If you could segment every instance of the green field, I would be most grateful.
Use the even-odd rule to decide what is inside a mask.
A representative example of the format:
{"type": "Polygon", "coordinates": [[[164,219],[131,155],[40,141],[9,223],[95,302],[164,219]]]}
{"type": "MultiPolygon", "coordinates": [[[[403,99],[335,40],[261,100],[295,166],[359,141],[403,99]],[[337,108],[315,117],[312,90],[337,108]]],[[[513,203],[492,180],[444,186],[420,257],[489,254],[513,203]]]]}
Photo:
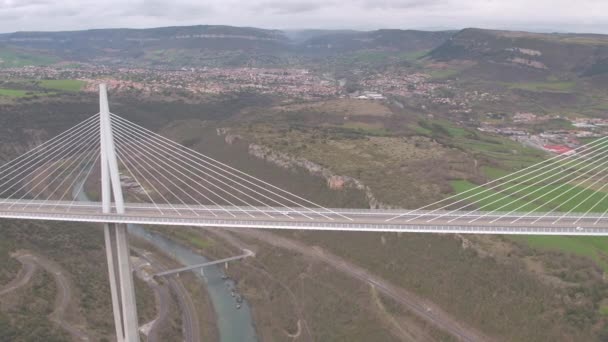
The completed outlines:
{"type": "Polygon", "coordinates": [[[339,127],[345,128],[353,130],[358,133],[373,136],[389,136],[390,132],[384,128],[383,124],[378,124],[358,122],[348,122],[343,125],[339,127]]]}
{"type": "MultiPolygon", "coordinates": [[[[608,204],[605,199],[601,201],[607,193],[589,190],[569,184],[552,184],[545,186],[541,183],[537,185],[531,185],[535,181],[514,185],[510,183],[501,187],[504,189],[513,185],[512,189],[506,190],[509,196],[499,196],[496,191],[483,189],[473,190],[464,194],[467,190],[475,189],[476,185],[467,181],[452,181],[452,186],[455,192],[463,194],[455,198],[462,199],[471,195],[478,194],[470,199],[475,200],[480,200],[476,207],[485,207],[481,210],[518,211],[544,211],[553,210],[559,205],[558,211],[566,212],[574,208],[573,212],[585,212],[593,207],[593,212],[604,212],[608,210],[608,204]],[[548,198],[554,198],[554,194],[564,194],[563,196],[555,198],[556,202],[551,202],[548,198]],[[534,202],[530,202],[534,197],[534,202]]],[[[513,240],[537,249],[560,251],[590,258],[599,264],[604,270],[608,271],[608,237],[576,236],[510,236],[513,240]]],[[[483,172],[491,179],[496,179],[507,174],[504,170],[487,167],[483,172]]],[[[462,202],[461,206],[467,202],[462,202]]]]}
{"type": "Polygon", "coordinates": [[[436,69],[438,70],[433,70],[429,72],[431,78],[437,80],[442,79],[446,79],[454,76],[460,73],[463,70],[453,69],[436,69]]]}
{"type": "Polygon", "coordinates": [[[443,143],[469,152],[480,158],[487,158],[499,163],[500,168],[507,170],[513,170],[520,169],[541,161],[545,153],[541,151],[524,146],[507,138],[491,135],[471,129],[457,126],[445,120],[421,120],[417,126],[412,126],[418,134],[430,136],[434,138],[441,138],[443,143]]]}
{"type": "MultiPolygon", "coordinates": [[[[512,210],[526,212],[534,211],[541,212],[564,212],[585,213],[590,212],[601,213],[608,212],[608,188],[603,186],[592,190],[588,188],[589,184],[582,181],[589,176],[599,172],[597,166],[580,165],[575,168],[576,163],[548,163],[522,173],[506,177],[499,182],[491,184],[487,187],[478,188],[475,184],[463,180],[452,181],[452,186],[456,194],[468,191],[465,197],[471,196],[467,201],[474,203],[476,208],[486,210],[508,211],[512,210]],[[569,168],[567,175],[561,170],[569,168]]],[[[496,179],[509,173],[501,169],[485,167],[482,171],[491,179],[496,179]]]]}
{"type": "Polygon", "coordinates": [[[79,92],[84,86],[86,82],[78,80],[63,79],[61,80],[42,80],[38,81],[34,80],[19,80],[13,81],[12,88],[0,88],[0,97],[9,98],[21,98],[35,96],[47,96],[56,94],[59,92],[79,92]]]}
{"type": "Polygon", "coordinates": [[[544,250],[551,250],[560,251],[590,258],[596,262],[606,271],[608,271],[608,260],[605,259],[608,254],[608,238],[604,237],[580,236],[515,236],[511,239],[525,243],[531,247],[544,250]]]}
{"type": "Polygon", "coordinates": [[[506,86],[511,89],[518,89],[535,92],[550,92],[565,93],[569,93],[573,91],[577,83],[570,81],[562,81],[560,82],[541,82],[509,83],[505,83],[506,86]]]}
{"type": "Polygon", "coordinates": [[[400,58],[408,61],[414,61],[423,57],[427,55],[430,51],[431,50],[420,50],[418,51],[403,53],[400,55],[400,58]]]}
{"type": "Polygon", "coordinates": [[[0,88],[0,97],[20,98],[23,97],[29,96],[27,91],[23,90],[11,89],[6,89],[0,88]]]}
{"type": "Polygon", "coordinates": [[[85,81],[64,79],[65,80],[41,80],[39,83],[40,87],[48,89],[63,91],[74,92],[80,91],[85,84],[85,81]]]}

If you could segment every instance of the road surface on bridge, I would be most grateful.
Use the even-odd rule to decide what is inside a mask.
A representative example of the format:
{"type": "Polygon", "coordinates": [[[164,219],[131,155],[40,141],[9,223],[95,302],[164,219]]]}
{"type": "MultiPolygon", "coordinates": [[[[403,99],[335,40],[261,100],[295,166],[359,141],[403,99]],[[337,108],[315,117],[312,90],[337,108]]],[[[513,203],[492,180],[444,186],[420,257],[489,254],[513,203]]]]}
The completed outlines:
{"type": "Polygon", "coordinates": [[[200,226],[213,227],[326,230],[440,233],[567,235],[608,235],[608,218],[598,214],[582,216],[573,214],[567,215],[560,213],[512,213],[465,211],[452,212],[447,211],[349,209],[319,209],[309,208],[211,206],[162,205],[127,203],[124,214],[111,213],[107,214],[102,213],[100,202],[39,201],[20,200],[0,201],[0,217],[20,219],[55,220],[81,222],[101,222],[142,224],[172,226],[200,226]]]}

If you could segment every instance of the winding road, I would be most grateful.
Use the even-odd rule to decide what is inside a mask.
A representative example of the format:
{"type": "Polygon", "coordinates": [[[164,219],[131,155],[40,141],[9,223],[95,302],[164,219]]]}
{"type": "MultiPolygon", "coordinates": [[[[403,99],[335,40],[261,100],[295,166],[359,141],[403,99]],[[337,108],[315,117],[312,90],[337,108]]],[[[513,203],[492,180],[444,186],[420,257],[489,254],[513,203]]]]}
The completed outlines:
{"type": "Polygon", "coordinates": [[[19,251],[12,255],[24,265],[16,278],[0,290],[0,295],[4,295],[13,291],[27,284],[30,280],[38,267],[42,268],[54,277],[57,287],[57,292],[54,311],[49,315],[49,319],[70,334],[74,340],[83,341],[91,341],[90,337],[81,329],[72,323],[67,321],[65,317],[68,308],[72,297],[72,292],[71,284],[65,274],[61,267],[49,259],[44,257],[38,256],[26,251],[19,251]]]}
{"type": "Polygon", "coordinates": [[[0,288],[0,296],[7,294],[27,284],[31,279],[37,269],[37,265],[29,254],[24,254],[16,253],[11,255],[18,260],[22,264],[22,268],[14,279],[8,284],[0,288]]]}
{"type": "Polygon", "coordinates": [[[144,334],[147,338],[147,342],[155,342],[160,341],[160,330],[168,319],[169,315],[169,309],[172,300],[168,286],[165,284],[160,284],[153,278],[152,274],[157,269],[143,258],[142,263],[138,264],[133,263],[133,268],[137,276],[145,282],[154,292],[156,307],[156,316],[150,321],[140,326],[140,332],[144,334]],[[152,268],[152,272],[148,272],[146,266],[152,268]]]}

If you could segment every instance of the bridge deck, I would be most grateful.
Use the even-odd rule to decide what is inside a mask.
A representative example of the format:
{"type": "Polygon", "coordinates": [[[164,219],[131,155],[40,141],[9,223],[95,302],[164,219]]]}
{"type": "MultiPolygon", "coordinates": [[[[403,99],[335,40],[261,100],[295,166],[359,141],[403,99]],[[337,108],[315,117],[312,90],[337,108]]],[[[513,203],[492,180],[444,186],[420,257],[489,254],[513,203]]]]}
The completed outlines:
{"type": "Polygon", "coordinates": [[[103,214],[99,202],[7,200],[0,202],[0,217],[6,218],[84,222],[105,222],[173,226],[200,226],[246,228],[292,229],[405,232],[447,233],[504,234],[575,235],[608,235],[608,217],[598,214],[581,216],[575,214],[565,215],[561,213],[511,213],[463,211],[458,212],[440,211],[384,210],[360,209],[329,209],[242,207],[156,205],[137,203],[127,203],[125,214],[103,214]],[[393,220],[398,214],[403,216],[393,220]]]}

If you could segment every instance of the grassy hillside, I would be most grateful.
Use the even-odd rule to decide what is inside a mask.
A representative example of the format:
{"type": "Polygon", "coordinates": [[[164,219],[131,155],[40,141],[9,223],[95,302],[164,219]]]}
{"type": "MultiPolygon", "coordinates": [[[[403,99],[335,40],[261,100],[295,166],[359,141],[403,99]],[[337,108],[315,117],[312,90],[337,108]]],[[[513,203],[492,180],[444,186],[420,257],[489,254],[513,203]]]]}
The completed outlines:
{"type": "Polygon", "coordinates": [[[174,67],[195,66],[280,66],[298,64],[313,58],[331,55],[349,53],[391,52],[406,53],[426,51],[436,47],[448,39],[452,32],[429,32],[405,30],[347,31],[314,31],[297,34],[256,28],[213,25],[170,27],[147,29],[110,29],[64,32],[17,32],[0,36],[0,43],[6,44],[5,53],[0,50],[0,68],[27,65],[43,65],[60,60],[134,66],[174,67]],[[10,51],[23,51],[18,54],[10,51]]]}
{"type": "Polygon", "coordinates": [[[60,59],[51,54],[43,53],[39,51],[33,51],[25,49],[20,49],[4,46],[0,42],[0,68],[11,68],[29,66],[41,66],[53,64],[60,59]]]}
{"type": "Polygon", "coordinates": [[[607,71],[605,65],[608,55],[608,36],[602,35],[552,34],[544,34],[521,32],[499,31],[476,29],[466,29],[457,33],[449,40],[431,52],[432,58],[446,61],[460,59],[472,60],[482,63],[489,63],[500,64],[532,70],[541,73],[573,73],[586,76],[598,75],[607,71]]]}
{"type": "Polygon", "coordinates": [[[366,32],[356,31],[320,33],[300,43],[302,51],[331,54],[346,53],[356,51],[389,51],[393,53],[422,51],[432,49],[445,42],[454,33],[450,31],[431,32],[410,30],[393,30],[386,29],[366,32]]]}

